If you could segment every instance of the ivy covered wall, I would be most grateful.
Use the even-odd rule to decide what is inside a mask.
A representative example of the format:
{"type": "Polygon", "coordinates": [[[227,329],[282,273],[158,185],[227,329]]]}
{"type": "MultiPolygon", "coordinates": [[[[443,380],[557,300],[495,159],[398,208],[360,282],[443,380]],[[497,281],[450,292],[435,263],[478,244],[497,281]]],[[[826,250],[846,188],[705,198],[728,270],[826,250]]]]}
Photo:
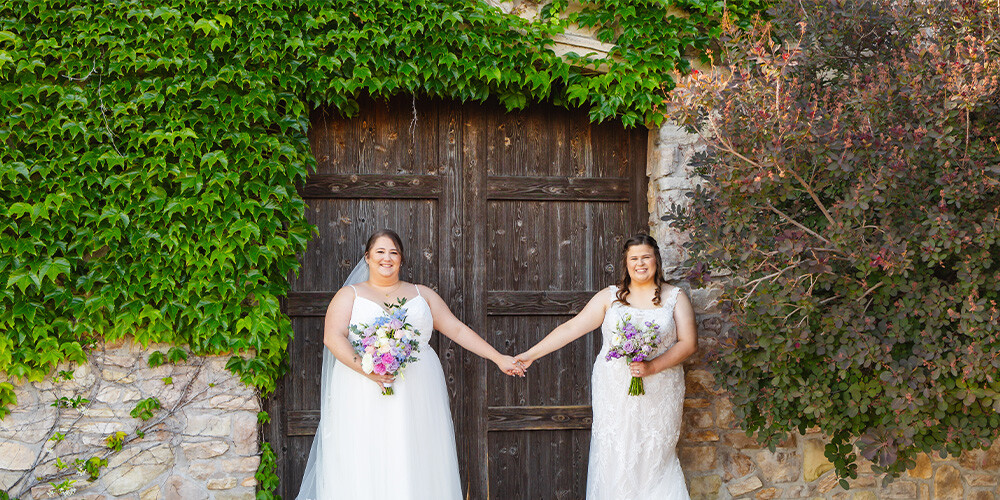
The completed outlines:
{"type": "MultiPolygon", "coordinates": [[[[181,2],[18,0],[0,5],[0,104],[8,112],[0,128],[0,373],[14,379],[40,380],[62,361],[82,363],[92,342],[134,335],[137,340],[187,346],[194,354],[232,354],[228,368],[267,393],[280,373],[291,328],[277,303],[287,288],[286,278],[311,235],[295,185],[303,181],[312,162],[305,138],[309,108],[326,104],[349,114],[356,110],[355,96],[406,93],[478,100],[496,97],[512,109],[542,100],[589,108],[594,121],[617,117],[629,126],[662,122],[658,107],[673,84],[670,73],[688,69],[686,58],[710,46],[725,8],[740,17],[758,7],[761,0],[712,1],[696,0],[657,1],[613,0],[585,4],[568,15],[565,1],[550,3],[533,21],[506,15],[479,1],[186,1],[181,2]],[[551,50],[552,38],[572,22],[595,29],[601,40],[618,46],[599,61],[582,54],[559,58],[551,50]],[[602,66],[606,74],[585,69],[602,66]]],[[[16,404],[12,384],[0,381],[0,419],[16,404]]]]}

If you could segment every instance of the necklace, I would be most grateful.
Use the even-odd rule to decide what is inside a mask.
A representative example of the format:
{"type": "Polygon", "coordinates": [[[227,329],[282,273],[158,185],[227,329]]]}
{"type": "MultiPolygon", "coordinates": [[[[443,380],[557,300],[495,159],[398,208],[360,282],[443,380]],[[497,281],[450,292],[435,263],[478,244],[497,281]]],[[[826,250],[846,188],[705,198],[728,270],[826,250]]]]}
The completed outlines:
{"type": "MultiPolygon", "coordinates": [[[[397,284],[393,287],[384,292],[385,297],[387,298],[401,286],[402,282],[397,282],[397,284]]],[[[375,288],[379,291],[382,287],[373,284],[369,284],[374,288],[375,288]]]]}

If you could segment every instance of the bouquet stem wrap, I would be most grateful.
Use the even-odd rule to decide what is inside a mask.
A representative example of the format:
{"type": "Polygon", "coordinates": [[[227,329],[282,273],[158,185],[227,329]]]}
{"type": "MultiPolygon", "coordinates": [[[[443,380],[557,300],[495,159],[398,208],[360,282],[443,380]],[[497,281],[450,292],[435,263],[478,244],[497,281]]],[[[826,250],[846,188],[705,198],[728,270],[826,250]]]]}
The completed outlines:
{"type": "Polygon", "coordinates": [[[633,396],[644,395],[645,393],[644,385],[642,377],[632,376],[629,388],[628,395],[633,396]]]}

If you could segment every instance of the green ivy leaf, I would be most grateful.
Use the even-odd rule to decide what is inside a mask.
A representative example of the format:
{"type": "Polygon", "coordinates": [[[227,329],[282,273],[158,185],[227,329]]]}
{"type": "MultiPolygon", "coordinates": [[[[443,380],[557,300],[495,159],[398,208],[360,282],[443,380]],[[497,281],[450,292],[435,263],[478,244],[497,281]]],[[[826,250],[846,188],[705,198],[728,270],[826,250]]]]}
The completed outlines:
{"type": "Polygon", "coordinates": [[[195,22],[192,28],[196,31],[201,30],[205,36],[210,34],[219,31],[219,25],[214,21],[206,18],[202,18],[195,22]]]}

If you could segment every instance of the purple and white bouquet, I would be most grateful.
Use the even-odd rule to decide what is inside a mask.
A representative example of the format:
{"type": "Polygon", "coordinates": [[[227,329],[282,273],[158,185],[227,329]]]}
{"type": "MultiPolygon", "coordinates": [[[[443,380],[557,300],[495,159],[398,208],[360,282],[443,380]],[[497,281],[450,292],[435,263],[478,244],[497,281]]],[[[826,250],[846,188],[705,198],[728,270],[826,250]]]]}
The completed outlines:
{"type": "MultiPolygon", "coordinates": [[[[659,327],[656,323],[648,321],[641,324],[634,323],[630,315],[625,315],[616,328],[612,336],[609,349],[605,359],[609,361],[615,359],[624,358],[627,363],[646,360],[650,357],[660,342],[660,336],[659,327]]],[[[632,376],[628,394],[632,396],[643,395],[645,392],[642,377],[632,376]]]]}
{"type": "MultiPolygon", "coordinates": [[[[396,304],[385,304],[388,310],[385,314],[376,318],[371,324],[351,325],[350,329],[359,339],[351,341],[355,349],[362,357],[362,368],[364,372],[395,376],[399,375],[407,364],[417,360],[415,353],[419,350],[418,333],[406,320],[406,311],[401,307],[406,303],[406,299],[399,299],[396,304]]],[[[384,385],[382,395],[393,395],[394,391],[391,385],[384,385]]]]}

